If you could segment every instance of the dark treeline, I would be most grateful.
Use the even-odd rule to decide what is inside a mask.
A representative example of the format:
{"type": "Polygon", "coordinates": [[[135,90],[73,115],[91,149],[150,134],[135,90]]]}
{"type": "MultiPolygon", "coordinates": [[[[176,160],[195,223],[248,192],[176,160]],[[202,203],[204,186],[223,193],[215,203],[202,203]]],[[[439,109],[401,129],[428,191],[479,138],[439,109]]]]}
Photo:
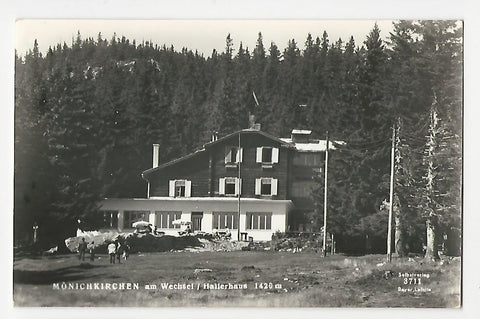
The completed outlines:
{"type": "MultiPolygon", "coordinates": [[[[331,139],[347,142],[331,154],[329,173],[329,229],[336,234],[340,249],[358,251],[385,249],[387,223],[392,126],[396,127],[396,169],[394,209],[397,213],[395,243],[397,251],[419,251],[426,243],[427,232],[434,231],[435,239],[460,227],[461,203],[462,131],[462,68],[463,64],[462,27],[453,21],[398,21],[385,44],[376,24],[362,45],[357,45],[352,37],[347,41],[329,39],[326,31],[319,38],[308,34],[302,46],[292,39],[282,52],[274,42],[265,47],[261,33],[252,51],[227,35],[224,52],[214,51],[207,57],[186,48],[180,50],[147,42],[137,43],[123,37],[82,39],[80,32],[71,45],[59,44],[42,56],[37,44],[23,57],[16,56],[15,99],[15,242],[21,244],[31,240],[32,224],[38,223],[41,240],[52,242],[72,235],[80,220],[84,229],[95,228],[99,200],[105,197],[144,197],[147,188],[139,173],[151,166],[151,144],[160,143],[160,161],[164,162],[192,152],[207,142],[214,130],[221,136],[248,126],[248,113],[254,113],[263,130],[277,136],[288,136],[292,128],[311,129],[315,137],[323,139],[327,130],[331,139]],[[258,97],[259,107],[255,103],[252,92],[258,97]]],[[[323,177],[318,177],[318,188],[311,193],[318,208],[309,218],[316,230],[323,224],[323,177]]]]}

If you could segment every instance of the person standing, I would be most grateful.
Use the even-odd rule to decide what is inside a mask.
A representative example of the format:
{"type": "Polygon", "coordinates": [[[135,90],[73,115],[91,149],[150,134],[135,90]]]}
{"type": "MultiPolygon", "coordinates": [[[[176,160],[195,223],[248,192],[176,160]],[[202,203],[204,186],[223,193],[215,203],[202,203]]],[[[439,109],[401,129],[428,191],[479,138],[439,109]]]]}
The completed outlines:
{"type": "Polygon", "coordinates": [[[226,227],[226,229],[224,237],[225,239],[230,240],[232,235],[231,234],[231,233],[228,227],[226,227]]]}
{"type": "Polygon", "coordinates": [[[118,261],[119,265],[121,262],[121,258],[123,251],[123,247],[120,241],[118,241],[116,248],[116,254],[118,261]]]}
{"type": "Polygon", "coordinates": [[[92,241],[89,246],[90,260],[91,261],[93,262],[95,258],[94,249],[95,246],[94,241],[92,241]]]}
{"type": "Polygon", "coordinates": [[[84,261],[85,259],[85,253],[87,249],[87,243],[85,242],[85,238],[82,238],[82,241],[79,243],[78,248],[79,256],[79,260],[84,261]]]}
{"type": "Polygon", "coordinates": [[[111,264],[115,264],[116,247],[115,243],[111,242],[107,247],[109,256],[110,256],[110,262],[111,264]]]}
{"type": "Polygon", "coordinates": [[[123,255],[125,262],[128,259],[130,250],[130,247],[126,242],[123,246],[123,255]]]}

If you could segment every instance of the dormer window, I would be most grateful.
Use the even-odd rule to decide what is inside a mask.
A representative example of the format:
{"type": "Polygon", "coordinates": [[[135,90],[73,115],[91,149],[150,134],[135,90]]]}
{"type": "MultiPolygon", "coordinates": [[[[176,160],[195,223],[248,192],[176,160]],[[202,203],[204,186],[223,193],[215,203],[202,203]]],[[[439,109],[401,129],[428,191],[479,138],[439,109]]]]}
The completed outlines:
{"type": "Polygon", "coordinates": [[[190,197],[191,195],[191,181],[187,180],[170,180],[169,183],[169,196],[172,197],[190,197]]]}
{"type": "Polygon", "coordinates": [[[257,147],[256,162],[268,165],[271,165],[279,162],[279,149],[274,147],[257,147]]]}
{"type": "Polygon", "coordinates": [[[273,196],[277,195],[278,191],[278,179],[272,178],[258,178],[256,179],[255,188],[255,195],[269,196],[273,196]]]}
{"type": "Polygon", "coordinates": [[[243,160],[243,149],[235,146],[230,146],[225,148],[225,164],[228,165],[235,165],[243,160]]]}

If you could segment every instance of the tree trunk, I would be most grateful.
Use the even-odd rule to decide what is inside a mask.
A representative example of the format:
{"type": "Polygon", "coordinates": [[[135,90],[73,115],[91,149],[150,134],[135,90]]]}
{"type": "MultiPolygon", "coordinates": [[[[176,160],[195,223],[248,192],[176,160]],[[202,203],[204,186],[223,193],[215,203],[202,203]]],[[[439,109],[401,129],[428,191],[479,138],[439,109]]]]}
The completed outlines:
{"type": "Polygon", "coordinates": [[[406,235],[404,231],[403,220],[402,221],[400,202],[398,196],[395,196],[393,211],[395,218],[395,252],[398,257],[404,257],[408,255],[407,243],[406,239],[406,235]]]}
{"type": "Polygon", "coordinates": [[[431,217],[426,220],[426,232],[427,230],[426,237],[426,246],[425,259],[428,261],[438,261],[440,258],[438,252],[437,240],[436,227],[434,220],[432,217],[431,217]]]}
{"type": "Polygon", "coordinates": [[[436,107],[436,96],[434,92],[434,103],[432,106],[430,117],[429,140],[427,144],[427,173],[426,178],[427,182],[426,187],[427,202],[426,227],[426,246],[425,259],[428,261],[435,261],[439,259],[438,250],[436,242],[437,241],[436,230],[437,223],[435,195],[435,171],[436,169],[434,163],[435,155],[435,151],[438,145],[437,136],[439,131],[438,126],[438,119],[436,107]]]}
{"type": "Polygon", "coordinates": [[[403,257],[407,256],[408,252],[406,248],[406,244],[404,232],[402,230],[401,220],[399,215],[398,212],[395,215],[395,252],[398,256],[399,257],[403,257]]]}

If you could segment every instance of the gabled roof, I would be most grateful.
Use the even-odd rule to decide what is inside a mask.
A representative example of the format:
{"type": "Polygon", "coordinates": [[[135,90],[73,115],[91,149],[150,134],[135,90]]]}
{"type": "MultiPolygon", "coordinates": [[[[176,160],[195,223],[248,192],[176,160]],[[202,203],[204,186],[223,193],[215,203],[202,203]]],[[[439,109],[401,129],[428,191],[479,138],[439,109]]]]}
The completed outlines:
{"type": "Polygon", "coordinates": [[[253,129],[245,129],[238,131],[234,132],[216,140],[205,144],[204,147],[207,148],[217,144],[225,140],[237,135],[241,133],[246,134],[259,134],[264,136],[269,139],[277,142],[287,147],[291,147],[294,148],[292,144],[287,142],[268,133],[259,130],[253,129]]]}
{"type": "Polygon", "coordinates": [[[269,139],[279,143],[284,146],[290,148],[294,149],[296,147],[291,143],[287,142],[268,133],[253,129],[244,129],[239,131],[234,132],[218,139],[204,144],[203,148],[184,156],[160,165],[157,167],[148,169],[142,172],[142,178],[146,179],[146,175],[147,176],[156,171],[161,170],[172,165],[179,163],[197,156],[205,152],[207,148],[209,148],[222,142],[230,138],[239,134],[259,134],[269,139]]]}

